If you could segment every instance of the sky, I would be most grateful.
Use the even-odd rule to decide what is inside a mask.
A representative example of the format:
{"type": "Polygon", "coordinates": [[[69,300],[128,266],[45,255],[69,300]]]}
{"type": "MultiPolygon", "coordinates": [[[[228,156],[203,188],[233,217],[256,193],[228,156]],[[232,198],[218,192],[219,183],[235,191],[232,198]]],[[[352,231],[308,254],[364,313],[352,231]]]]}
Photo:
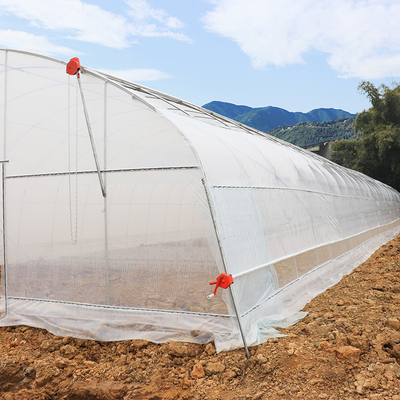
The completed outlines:
{"type": "Polygon", "coordinates": [[[307,112],[317,108],[335,108],[357,113],[370,107],[368,99],[356,89],[361,81],[367,80],[378,86],[382,84],[392,87],[400,82],[400,1],[394,0],[147,0],[0,0],[0,47],[31,51],[67,61],[79,56],[81,64],[154,89],[201,106],[215,100],[253,107],[275,106],[291,111],[307,112]]]}

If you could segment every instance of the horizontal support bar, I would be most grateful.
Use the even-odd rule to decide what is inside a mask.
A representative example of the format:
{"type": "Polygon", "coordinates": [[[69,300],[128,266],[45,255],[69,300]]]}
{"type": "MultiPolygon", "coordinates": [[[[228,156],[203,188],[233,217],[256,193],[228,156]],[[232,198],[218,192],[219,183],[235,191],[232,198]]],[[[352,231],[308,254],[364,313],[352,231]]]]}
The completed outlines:
{"type": "Polygon", "coordinates": [[[400,223],[400,219],[397,219],[387,224],[378,226],[368,229],[353,235],[334,241],[323,243],[286,256],[281,257],[264,264],[260,265],[239,273],[232,275],[234,280],[238,278],[275,264],[292,258],[311,251],[316,250],[322,247],[342,242],[343,241],[348,240],[378,228],[382,228],[388,226],[397,222],[400,223]]]}
{"type": "MultiPolygon", "coordinates": [[[[108,173],[125,172],[148,171],[176,170],[199,169],[199,166],[184,166],[176,167],[152,167],[138,168],[116,169],[112,169],[100,170],[101,173],[108,173]]],[[[14,175],[6,176],[5,179],[25,178],[49,176],[69,175],[82,174],[97,174],[97,170],[90,170],[88,171],[78,171],[64,172],[44,173],[34,174],[18,175],[14,175]]]]}

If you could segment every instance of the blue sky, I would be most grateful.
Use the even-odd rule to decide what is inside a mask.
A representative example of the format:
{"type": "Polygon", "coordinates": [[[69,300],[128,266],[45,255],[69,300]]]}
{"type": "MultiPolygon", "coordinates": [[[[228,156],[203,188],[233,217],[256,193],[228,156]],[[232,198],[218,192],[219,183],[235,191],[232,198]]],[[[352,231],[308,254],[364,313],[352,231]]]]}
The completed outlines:
{"type": "Polygon", "coordinates": [[[155,89],[198,105],[217,100],[256,107],[271,105],[289,110],[306,112],[316,108],[338,108],[355,113],[371,107],[366,97],[356,90],[361,80],[369,80],[377,85],[384,84],[390,87],[400,81],[400,2],[396,0],[136,0],[0,0],[0,47],[27,50],[65,60],[78,56],[82,64],[155,89]]]}

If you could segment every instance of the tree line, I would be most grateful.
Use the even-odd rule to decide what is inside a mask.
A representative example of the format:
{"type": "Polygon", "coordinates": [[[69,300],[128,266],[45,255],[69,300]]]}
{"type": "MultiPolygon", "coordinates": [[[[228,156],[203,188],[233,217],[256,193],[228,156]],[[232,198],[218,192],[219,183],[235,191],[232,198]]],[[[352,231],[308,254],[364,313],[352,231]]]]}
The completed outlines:
{"type": "Polygon", "coordinates": [[[385,183],[400,191],[400,85],[392,88],[382,84],[378,87],[367,81],[362,81],[357,89],[365,94],[371,103],[371,107],[357,115],[354,124],[356,140],[341,140],[332,144],[333,151],[332,161],[349,168],[357,170],[385,183]]]}

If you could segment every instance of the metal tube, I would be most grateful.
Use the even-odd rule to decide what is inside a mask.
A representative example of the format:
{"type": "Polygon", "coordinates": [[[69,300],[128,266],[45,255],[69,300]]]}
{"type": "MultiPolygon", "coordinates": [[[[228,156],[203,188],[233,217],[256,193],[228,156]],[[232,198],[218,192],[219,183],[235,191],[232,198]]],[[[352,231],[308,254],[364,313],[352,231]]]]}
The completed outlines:
{"type": "Polygon", "coordinates": [[[104,198],[106,197],[106,193],[103,180],[101,175],[99,163],[95,146],[91,128],[89,117],[86,106],[86,104],[83,91],[80,80],[80,76],[78,72],[77,78],[81,95],[82,102],[87,126],[91,144],[93,154],[99,181],[101,188],[102,194],[104,198]]]}
{"type": "MultiPolygon", "coordinates": [[[[109,273],[109,262],[108,239],[108,216],[107,203],[107,199],[104,195],[104,212],[105,246],[105,257],[106,281],[107,301],[107,305],[110,305],[110,296],[109,273]]],[[[103,108],[104,116],[104,122],[103,120],[104,125],[103,130],[104,128],[104,169],[108,168],[107,167],[107,107],[107,81],[105,81],[104,92],[104,110],[103,108]]],[[[107,180],[107,175],[108,174],[104,173],[104,187],[106,190],[107,180]]]]}
{"type": "MultiPolygon", "coordinates": [[[[214,228],[221,257],[225,273],[227,273],[225,261],[224,257],[220,243],[220,240],[216,223],[213,212],[209,195],[206,184],[204,179],[201,180],[205,189],[205,192],[213,223],[214,228]]],[[[240,317],[236,303],[236,299],[233,291],[232,286],[229,286],[229,290],[234,308],[241,336],[245,350],[247,359],[249,359],[250,355],[241,322],[240,317]]]]}
{"type": "Polygon", "coordinates": [[[5,300],[5,314],[8,315],[8,295],[9,297],[8,288],[8,282],[7,259],[7,252],[6,229],[6,219],[5,212],[6,208],[5,203],[5,164],[9,161],[1,161],[2,177],[2,214],[3,212],[2,218],[3,240],[3,265],[4,277],[1,278],[4,279],[4,283],[5,293],[4,292],[5,300]]]}
{"type": "MultiPolygon", "coordinates": [[[[6,210],[5,199],[6,201],[5,192],[5,163],[9,161],[1,161],[2,177],[2,211],[3,248],[3,265],[4,277],[1,278],[4,279],[5,299],[5,314],[8,315],[8,295],[9,297],[8,288],[7,254],[6,226],[6,210]]],[[[3,156],[5,160],[6,154],[6,145],[7,117],[7,85],[8,55],[8,51],[6,51],[5,56],[4,81],[4,118],[3,133],[4,137],[3,146],[3,156]]]]}

